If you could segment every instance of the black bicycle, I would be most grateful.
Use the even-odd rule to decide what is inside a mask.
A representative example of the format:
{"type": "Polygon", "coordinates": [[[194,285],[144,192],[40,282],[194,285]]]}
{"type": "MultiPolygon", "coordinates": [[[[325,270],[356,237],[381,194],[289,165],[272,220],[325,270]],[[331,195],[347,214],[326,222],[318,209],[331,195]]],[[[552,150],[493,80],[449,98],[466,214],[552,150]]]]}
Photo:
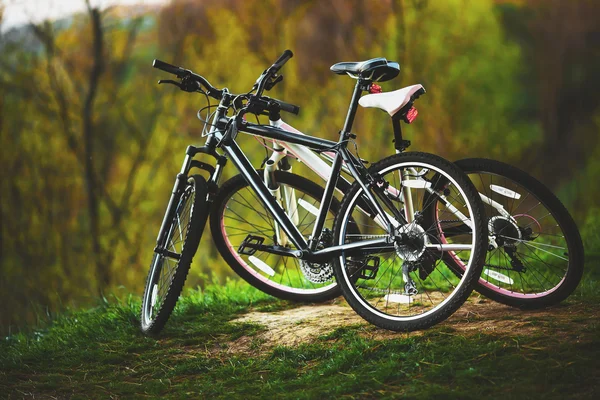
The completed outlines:
{"type": "MultiPolygon", "coordinates": [[[[355,137],[351,130],[361,93],[372,90],[374,83],[397,77],[399,65],[381,58],[355,63],[338,63],[331,68],[335,73],[348,75],[357,80],[345,122],[337,142],[301,134],[275,126],[250,123],[243,117],[247,114],[268,115],[271,121],[279,121],[281,111],[298,113],[299,107],[262,95],[283,79],[277,72],[293,55],[287,49],[276,62],[261,74],[249,93],[237,94],[213,87],[205,78],[186,69],[155,60],[152,66],[177,76],[178,80],[162,80],[158,82],[172,84],[187,92],[198,92],[220,101],[206,126],[206,141],[203,147],[188,146],[182,168],[177,176],[156,243],[143,297],[140,327],[144,333],[156,334],[163,328],[177,302],[210,211],[214,233],[220,224],[218,247],[221,253],[237,259],[235,265],[254,265],[256,269],[236,269],[240,276],[258,287],[283,293],[295,299],[324,299],[339,290],[327,280],[334,274],[344,296],[353,309],[371,323],[390,330],[403,331],[426,328],[447,318],[467,299],[481,273],[488,239],[483,206],[475,188],[467,176],[454,164],[434,155],[416,152],[396,154],[367,167],[347,149],[355,137]],[[254,168],[235,140],[240,132],[283,143],[290,143],[316,152],[333,154],[330,176],[324,189],[296,175],[280,171],[262,172],[254,168]],[[352,176],[353,182],[340,204],[333,196],[343,166],[352,176]],[[220,186],[221,173],[229,159],[241,173],[220,186]],[[463,262],[459,274],[443,262],[446,254],[459,255],[463,262]],[[470,227],[460,234],[441,238],[440,225],[470,227]],[[211,164],[194,159],[200,153],[216,160],[211,164]],[[189,172],[195,168],[207,171],[208,179],[189,172]]],[[[415,88],[394,111],[395,119],[411,120],[412,104],[419,94],[415,88]]],[[[399,151],[403,143],[395,143],[399,151]]]]}

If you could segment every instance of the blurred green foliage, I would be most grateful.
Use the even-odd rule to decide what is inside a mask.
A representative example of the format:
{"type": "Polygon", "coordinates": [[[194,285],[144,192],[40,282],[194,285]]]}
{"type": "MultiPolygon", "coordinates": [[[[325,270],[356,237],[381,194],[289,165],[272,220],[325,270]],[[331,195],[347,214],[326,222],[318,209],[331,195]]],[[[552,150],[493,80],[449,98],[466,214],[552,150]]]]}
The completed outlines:
{"type": "MultiPolygon", "coordinates": [[[[591,1],[465,1],[388,0],[373,2],[338,0],[330,2],[279,0],[256,2],[210,0],[201,2],[175,1],[159,9],[111,9],[100,12],[93,9],[63,21],[20,28],[0,35],[0,192],[0,330],[32,321],[45,305],[51,311],[65,304],[82,304],[119,286],[141,294],[158,228],[187,145],[201,143],[202,124],[195,115],[206,99],[155,84],[167,75],[150,67],[153,57],[195,70],[218,87],[226,86],[233,92],[246,92],[259,74],[287,47],[296,55],[284,68],[285,80],[271,95],[301,106],[301,115],[285,119],[306,133],[334,139],[344,120],[353,86],[352,79],[333,75],[327,70],[332,63],[383,56],[401,62],[401,76],[383,85],[386,91],[421,82],[429,92],[417,102],[421,117],[405,131],[415,150],[434,152],[452,160],[467,156],[487,156],[518,164],[552,187],[568,205],[581,225],[600,190],[591,183],[600,180],[598,129],[600,122],[599,68],[600,6],[591,1]]],[[[361,157],[376,160],[392,153],[390,120],[380,110],[359,110],[355,125],[361,157]]],[[[195,259],[188,286],[203,284],[203,273],[231,274],[217,253],[206,231],[195,259]]],[[[240,138],[242,146],[259,166],[265,152],[254,139],[240,138]]],[[[236,173],[230,166],[226,178],[236,173]]]]}

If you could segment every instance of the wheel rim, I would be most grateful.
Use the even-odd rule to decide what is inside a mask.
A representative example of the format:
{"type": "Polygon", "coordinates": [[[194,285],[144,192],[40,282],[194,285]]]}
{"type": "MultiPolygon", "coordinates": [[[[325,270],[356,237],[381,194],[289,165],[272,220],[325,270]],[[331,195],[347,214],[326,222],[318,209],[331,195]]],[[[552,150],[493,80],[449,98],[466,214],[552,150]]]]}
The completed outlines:
{"type": "MultiPolygon", "coordinates": [[[[496,237],[499,246],[488,252],[481,277],[478,284],[501,295],[519,299],[532,299],[545,297],[558,289],[564,281],[569,268],[570,259],[568,242],[560,224],[548,209],[544,202],[524,187],[513,180],[503,176],[484,171],[468,172],[468,174],[479,192],[504,207],[509,216],[500,215],[499,211],[484,201],[487,221],[497,221],[501,218],[510,219],[520,229],[532,229],[530,234],[518,237],[507,223],[504,230],[512,233],[504,235],[500,224],[489,232],[496,237]]],[[[457,264],[462,268],[462,260],[457,258],[457,264]]]]}
{"type": "MultiPolygon", "coordinates": [[[[332,277],[332,265],[326,267],[331,271],[330,278],[323,282],[311,282],[302,270],[300,260],[290,257],[282,257],[268,253],[259,251],[252,255],[239,254],[237,250],[248,234],[260,236],[265,238],[264,245],[273,245],[277,239],[276,225],[271,215],[267,212],[259,198],[246,185],[224,200],[220,215],[220,227],[222,235],[229,252],[246,272],[259,281],[275,289],[289,293],[302,295],[317,294],[328,291],[336,285],[332,277]]],[[[297,218],[299,231],[306,239],[312,232],[312,228],[316,217],[314,213],[319,210],[320,200],[288,183],[284,183],[280,180],[280,187],[281,205],[291,219],[297,218]],[[284,186],[293,188],[296,197],[295,201],[284,191],[284,186]]],[[[324,226],[331,231],[333,225],[334,215],[330,210],[324,226]]],[[[286,247],[295,248],[288,240],[286,247]]],[[[311,280],[316,277],[310,276],[311,280]]]]}
{"type": "MultiPolygon", "coordinates": [[[[171,282],[177,270],[178,262],[177,258],[160,255],[155,253],[152,261],[150,277],[145,291],[143,320],[145,325],[149,325],[156,317],[161,309],[169,290],[171,282]]],[[[186,189],[181,197],[167,234],[165,240],[167,250],[181,256],[183,252],[184,244],[188,234],[195,201],[195,188],[192,183],[186,189]]]]}
{"type": "MultiPolygon", "coordinates": [[[[339,262],[345,267],[341,269],[343,278],[353,297],[363,306],[379,317],[395,321],[410,321],[426,317],[442,307],[458,294],[466,281],[455,274],[441,261],[442,254],[428,246],[423,252],[421,241],[415,240],[412,247],[408,246],[405,254],[398,247],[393,253],[378,253],[379,263],[375,278],[369,278],[369,264],[360,260],[353,268],[351,258],[340,257],[339,262]],[[416,286],[418,294],[411,294],[407,288],[404,273],[408,275],[416,286]],[[403,271],[402,266],[416,260],[421,264],[411,271],[409,267],[403,271]],[[421,275],[422,268],[425,272],[421,275]]],[[[399,192],[397,188],[401,188],[399,171],[412,166],[425,178],[430,179],[433,188],[442,178],[449,182],[447,199],[469,220],[473,214],[471,206],[463,190],[452,177],[433,165],[419,162],[402,162],[383,169],[379,172],[391,186],[386,190],[399,192]]],[[[397,228],[397,233],[412,233],[416,239],[419,233],[432,245],[440,244],[436,226],[421,226],[423,219],[397,228]],[[416,229],[414,225],[420,226],[416,229]]],[[[471,232],[446,243],[471,247],[460,251],[467,256],[467,270],[472,268],[474,251],[478,233],[471,232]]],[[[425,188],[416,189],[411,188],[413,204],[416,211],[427,209],[432,203],[431,199],[426,203],[425,188]]],[[[356,207],[357,199],[363,193],[360,189],[353,198],[351,206],[346,209],[343,219],[347,221],[351,216],[356,222],[365,218],[356,207]]],[[[370,223],[363,223],[359,228],[363,236],[377,233],[381,236],[386,236],[386,230],[379,226],[374,225],[370,223]]],[[[337,244],[342,244],[351,239],[347,234],[349,224],[344,224],[337,244]]],[[[450,215],[454,215],[448,210],[443,210],[450,215]]],[[[454,223],[459,224],[458,218],[454,223]]]]}

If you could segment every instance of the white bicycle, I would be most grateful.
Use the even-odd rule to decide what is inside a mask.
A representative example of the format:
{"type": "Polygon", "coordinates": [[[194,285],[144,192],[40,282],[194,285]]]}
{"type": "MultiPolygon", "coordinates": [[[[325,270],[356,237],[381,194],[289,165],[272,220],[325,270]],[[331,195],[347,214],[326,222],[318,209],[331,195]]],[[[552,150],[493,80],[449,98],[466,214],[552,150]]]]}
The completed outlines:
{"type": "MultiPolygon", "coordinates": [[[[582,242],[575,222],[556,196],[540,182],[523,171],[504,163],[488,159],[466,159],[455,162],[473,181],[485,206],[489,235],[488,252],[482,274],[475,289],[495,301],[522,308],[538,308],[555,304],[565,299],[575,290],[583,274],[584,254],[582,242]]],[[[211,224],[213,237],[222,255],[236,272],[254,286],[277,297],[298,301],[317,302],[337,297],[340,293],[334,280],[332,265],[316,265],[275,257],[265,252],[245,258],[236,251],[242,241],[235,236],[238,231],[267,235],[265,231],[236,220],[234,225],[227,224],[228,216],[225,208],[232,196],[244,186],[243,178],[239,177],[231,181],[231,190],[224,186],[218,203],[223,206],[212,213],[211,224]]],[[[298,226],[311,226],[312,220],[319,213],[318,201],[324,189],[301,177],[293,174],[289,158],[297,159],[327,182],[335,154],[327,151],[318,153],[298,144],[275,140],[268,146],[272,151],[265,163],[264,180],[270,190],[298,226]]],[[[382,94],[378,85],[371,84],[368,89],[372,94],[361,97],[358,103],[365,107],[377,107],[389,113],[392,118],[396,151],[402,153],[411,143],[403,139],[399,121],[412,122],[417,115],[413,102],[426,91],[421,84],[382,94]]],[[[456,222],[464,219],[458,210],[448,206],[443,215],[439,207],[431,205],[426,224],[431,226],[438,223],[435,236],[444,244],[449,244],[471,230],[470,226],[456,222]]],[[[387,187],[387,192],[399,199],[410,216],[415,202],[427,201],[422,197],[435,192],[423,178],[421,182],[387,187]]],[[[462,274],[465,260],[459,251],[445,252],[442,261],[455,273],[462,274]]],[[[289,242],[284,232],[277,226],[277,222],[266,218],[277,243],[287,247],[289,242]]],[[[270,115],[270,125],[299,135],[305,135],[286,123],[276,113],[270,115]]],[[[342,194],[349,193],[351,182],[341,175],[335,188],[342,194]]],[[[330,211],[330,223],[339,211],[340,205],[334,198],[330,211]]],[[[365,216],[369,207],[356,207],[365,216]]],[[[350,178],[350,171],[342,164],[342,170],[350,178]]],[[[415,169],[410,169],[411,176],[419,176],[415,169]]],[[[377,226],[382,227],[382,220],[374,219],[377,226]]],[[[429,264],[439,255],[432,253],[429,264]]],[[[331,236],[331,227],[324,233],[331,236]]]]}

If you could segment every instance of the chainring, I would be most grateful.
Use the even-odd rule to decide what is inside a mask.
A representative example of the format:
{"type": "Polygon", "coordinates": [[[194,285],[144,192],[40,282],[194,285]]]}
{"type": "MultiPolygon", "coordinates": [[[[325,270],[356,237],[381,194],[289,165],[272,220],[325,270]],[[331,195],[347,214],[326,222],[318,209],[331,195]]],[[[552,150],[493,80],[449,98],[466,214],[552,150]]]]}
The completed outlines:
{"type": "Polygon", "coordinates": [[[330,263],[322,264],[312,263],[305,261],[301,261],[300,268],[306,279],[313,283],[324,283],[331,280],[333,277],[333,269],[330,263]]]}
{"type": "MultiPolygon", "coordinates": [[[[323,264],[307,262],[308,261],[300,261],[300,268],[306,279],[313,283],[317,283],[318,284],[330,281],[333,277],[333,268],[331,262],[323,264]]],[[[317,248],[322,249],[331,245],[333,238],[333,234],[329,229],[325,228],[321,235],[321,239],[317,248]]]]}

